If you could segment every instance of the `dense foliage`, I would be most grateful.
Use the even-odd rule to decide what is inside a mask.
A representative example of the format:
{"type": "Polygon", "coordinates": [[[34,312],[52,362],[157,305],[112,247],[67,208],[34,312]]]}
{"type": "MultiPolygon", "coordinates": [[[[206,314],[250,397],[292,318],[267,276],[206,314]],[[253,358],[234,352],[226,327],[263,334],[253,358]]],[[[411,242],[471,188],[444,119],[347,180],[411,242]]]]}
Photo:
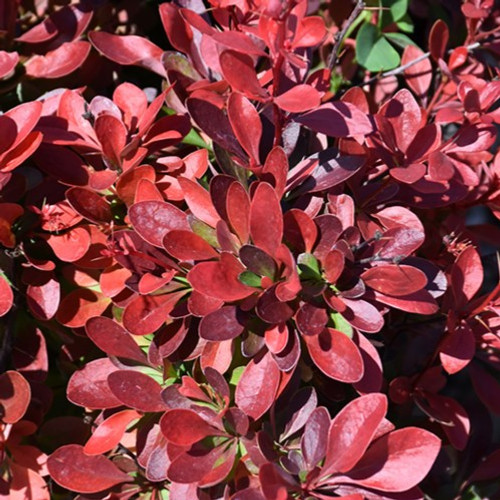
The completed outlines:
{"type": "Polygon", "coordinates": [[[78,499],[263,500],[310,499],[500,499],[500,287],[495,253],[500,243],[500,157],[496,140],[500,114],[500,8],[491,0],[358,0],[179,0],[174,2],[85,0],[6,0],[0,3],[0,452],[0,497],[12,500],[78,499]]]}

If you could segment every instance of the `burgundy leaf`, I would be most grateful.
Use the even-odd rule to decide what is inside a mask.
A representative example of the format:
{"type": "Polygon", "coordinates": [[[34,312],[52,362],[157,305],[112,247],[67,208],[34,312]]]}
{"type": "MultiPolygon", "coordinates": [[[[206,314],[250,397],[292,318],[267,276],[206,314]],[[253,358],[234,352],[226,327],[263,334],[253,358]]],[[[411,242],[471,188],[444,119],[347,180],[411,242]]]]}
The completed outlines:
{"type": "Polygon", "coordinates": [[[342,382],[351,383],[359,381],[363,375],[363,363],[361,355],[358,348],[350,338],[343,333],[331,328],[326,328],[318,335],[303,337],[308,349],[310,355],[313,361],[319,369],[329,377],[342,382]]]}
{"type": "Polygon", "coordinates": [[[213,341],[220,341],[229,340],[237,337],[244,331],[244,326],[238,319],[238,307],[229,305],[210,313],[201,320],[199,327],[199,333],[201,338],[213,341]]]}
{"type": "Polygon", "coordinates": [[[104,198],[93,191],[89,189],[81,187],[74,187],[66,191],[66,198],[72,207],[81,215],[92,222],[100,223],[101,222],[109,222],[112,218],[111,206],[106,202],[104,198]]]}
{"type": "Polygon", "coordinates": [[[146,357],[138,345],[126,330],[112,319],[102,316],[98,316],[89,319],[85,325],[86,332],[88,336],[102,351],[111,356],[115,356],[133,360],[141,363],[145,363],[146,357]]]}
{"type": "Polygon", "coordinates": [[[448,27],[444,21],[439,18],[433,25],[430,31],[429,36],[429,48],[432,58],[437,62],[440,58],[444,58],[449,37],[449,31],[448,27]]]}
{"type": "Polygon", "coordinates": [[[163,411],[167,408],[161,397],[162,387],[154,379],[143,373],[132,370],[118,370],[109,374],[107,380],[109,388],[116,398],[122,402],[122,404],[142,412],[158,412],[163,411]]]}
{"type": "Polygon", "coordinates": [[[328,315],[326,309],[322,307],[316,307],[308,302],[302,305],[297,313],[295,320],[299,331],[304,335],[318,335],[323,331],[328,321],[328,315]]]}
{"type": "Polygon", "coordinates": [[[359,135],[364,136],[370,134],[373,130],[373,125],[368,116],[354,105],[349,102],[338,102],[323,104],[316,109],[306,113],[294,119],[298,122],[316,132],[322,133],[331,137],[351,137],[359,135]]]}
{"type": "Polygon", "coordinates": [[[268,352],[259,358],[253,358],[246,366],[236,387],[235,398],[236,403],[243,412],[255,420],[259,419],[272,405],[279,385],[280,377],[280,371],[271,354],[268,352]]]}
{"type": "Polygon", "coordinates": [[[311,414],[317,406],[317,396],[315,390],[311,387],[307,387],[298,391],[287,405],[287,412],[292,414],[286,425],[283,433],[280,437],[281,442],[285,440],[301,429],[307,422],[311,414]]]}
{"type": "Polygon", "coordinates": [[[305,425],[304,432],[301,439],[300,446],[307,470],[312,470],[325,456],[327,449],[327,442],[328,430],[330,426],[330,416],[326,408],[320,407],[314,410],[310,415],[305,425]]]}
{"type": "Polygon", "coordinates": [[[469,325],[465,322],[461,322],[455,329],[447,334],[440,346],[440,358],[443,368],[450,374],[454,374],[458,372],[468,365],[473,358],[476,350],[476,340],[473,332],[469,325]]]}
{"type": "Polygon", "coordinates": [[[100,316],[106,310],[110,303],[110,299],[102,294],[86,288],[79,288],[74,290],[64,297],[55,318],[63,325],[73,328],[83,327],[88,319],[95,316],[100,316]]]}
{"type": "Polygon", "coordinates": [[[103,456],[90,456],[85,454],[82,446],[74,444],[61,447],[51,454],[47,462],[48,470],[52,479],[59,485],[72,491],[86,494],[99,492],[125,482],[132,481],[131,477],[120,470],[110,460],[103,456]]]}

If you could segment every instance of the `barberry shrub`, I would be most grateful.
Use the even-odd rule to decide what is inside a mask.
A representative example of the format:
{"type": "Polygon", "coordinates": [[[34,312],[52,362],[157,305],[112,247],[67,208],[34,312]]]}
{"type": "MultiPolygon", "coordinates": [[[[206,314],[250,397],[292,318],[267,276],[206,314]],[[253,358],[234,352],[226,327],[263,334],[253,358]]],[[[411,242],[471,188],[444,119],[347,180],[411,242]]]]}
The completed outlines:
{"type": "Polygon", "coordinates": [[[495,253],[500,243],[500,156],[496,134],[500,118],[500,7],[491,0],[379,0],[216,0],[140,1],[74,0],[67,2],[7,0],[0,5],[0,333],[0,497],[13,500],[77,499],[262,500],[312,499],[383,500],[500,498],[500,287],[495,253]]]}

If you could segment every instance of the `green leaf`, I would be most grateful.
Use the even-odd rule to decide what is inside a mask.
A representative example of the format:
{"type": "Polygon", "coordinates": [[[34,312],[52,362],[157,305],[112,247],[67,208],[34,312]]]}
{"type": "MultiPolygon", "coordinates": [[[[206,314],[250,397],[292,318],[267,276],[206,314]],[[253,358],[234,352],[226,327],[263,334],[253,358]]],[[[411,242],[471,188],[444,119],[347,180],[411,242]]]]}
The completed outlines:
{"type": "Polygon", "coordinates": [[[384,36],[392,42],[392,43],[400,48],[404,49],[407,45],[412,45],[416,46],[416,44],[406,35],[402,33],[384,33],[384,36]]]}
{"type": "Polygon", "coordinates": [[[254,273],[250,271],[243,271],[243,272],[239,274],[238,278],[240,282],[248,286],[255,287],[257,287],[256,288],[261,286],[261,277],[254,273]]]}
{"type": "Polygon", "coordinates": [[[352,339],[353,335],[353,328],[345,319],[340,313],[336,312],[331,312],[330,316],[334,324],[334,328],[339,331],[343,333],[348,337],[352,339]]]}
{"type": "Polygon", "coordinates": [[[397,67],[400,62],[400,56],[390,44],[382,35],[376,26],[369,24],[364,24],[359,31],[356,40],[356,56],[359,63],[371,72],[378,72],[392,69],[397,67]]]}
{"type": "Polygon", "coordinates": [[[397,26],[400,30],[405,32],[408,33],[413,33],[414,31],[414,25],[412,20],[408,14],[406,14],[402,19],[397,22],[397,26]]]}
{"type": "Polygon", "coordinates": [[[408,0],[382,0],[382,7],[389,10],[383,10],[381,18],[381,26],[384,27],[389,25],[400,20],[407,14],[408,6],[408,0]]]}
{"type": "Polygon", "coordinates": [[[238,383],[242,375],[245,368],[245,366],[238,366],[232,371],[231,376],[229,381],[229,385],[235,387],[238,383]]]}
{"type": "Polygon", "coordinates": [[[181,142],[190,145],[206,149],[210,151],[212,151],[212,150],[211,146],[206,143],[195,129],[191,129],[190,131],[184,138],[181,142]]]}
{"type": "Polygon", "coordinates": [[[298,271],[301,278],[307,280],[307,279],[318,280],[322,280],[321,273],[319,263],[317,259],[311,254],[307,253],[303,253],[298,256],[297,262],[298,264],[298,271]]]}

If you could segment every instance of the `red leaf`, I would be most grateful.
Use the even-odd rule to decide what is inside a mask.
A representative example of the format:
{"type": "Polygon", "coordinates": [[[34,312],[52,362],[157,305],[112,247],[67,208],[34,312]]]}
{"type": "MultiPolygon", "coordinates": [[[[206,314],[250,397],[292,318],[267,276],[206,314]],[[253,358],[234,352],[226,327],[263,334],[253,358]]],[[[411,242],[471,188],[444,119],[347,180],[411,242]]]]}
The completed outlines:
{"type": "Polygon", "coordinates": [[[454,331],[450,331],[446,336],[440,347],[440,358],[443,368],[450,374],[454,374],[458,372],[468,365],[473,358],[476,350],[476,342],[474,333],[466,322],[461,322],[454,331]]]}
{"type": "Polygon", "coordinates": [[[107,308],[110,303],[110,299],[101,294],[90,289],[80,288],[71,292],[63,298],[61,305],[56,315],[56,319],[62,324],[71,328],[83,327],[88,319],[95,316],[100,316],[107,308]]]}
{"type": "Polygon", "coordinates": [[[142,412],[158,412],[165,411],[167,407],[161,397],[162,388],[159,383],[149,376],[139,371],[123,369],[110,373],[107,378],[108,385],[113,395],[125,405],[142,412]]]}
{"type": "Polygon", "coordinates": [[[454,296],[456,300],[456,309],[463,309],[473,298],[479,290],[483,282],[484,277],[484,273],[480,257],[477,251],[474,247],[470,246],[463,250],[454,264],[451,273],[451,284],[454,296]]]}
{"type": "Polygon", "coordinates": [[[348,383],[353,383],[359,381],[363,375],[363,363],[361,355],[358,348],[350,338],[343,333],[331,328],[325,328],[321,334],[313,336],[304,336],[303,338],[308,348],[309,353],[313,361],[316,365],[324,374],[333,379],[348,383]]]}
{"type": "Polygon", "coordinates": [[[199,333],[201,338],[212,341],[220,341],[229,340],[237,337],[244,331],[244,326],[238,319],[238,308],[235,306],[228,305],[210,313],[201,320],[199,327],[199,333]]]}
{"type": "Polygon", "coordinates": [[[387,411],[387,397],[382,394],[375,393],[360,397],[352,401],[341,410],[332,421],[329,431],[328,438],[327,455],[322,470],[322,474],[332,474],[338,472],[346,472],[352,469],[364,455],[387,411]]]}
{"type": "Polygon", "coordinates": [[[89,39],[96,49],[106,57],[119,64],[124,65],[136,65],[150,70],[158,74],[163,77],[166,77],[166,73],[161,61],[161,57],[163,53],[162,49],[147,39],[139,36],[133,35],[121,36],[108,33],[101,31],[88,32],[89,39]]]}
{"type": "Polygon", "coordinates": [[[48,458],[47,465],[51,478],[58,484],[64,488],[81,493],[96,493],[110,488],[118,484],[131,481],[131,477],[120,470],[108,459],[103,456],[89,456],[84,453],[82,446],[73,444],[64,446],[58,449],[48,458]]]}
{"type": "Polygon", "coordinates": [[[422,271],[412,266],[404,265],[381,265],[370,268],[362,273],[361,278],[367,286],[388,295],[395,296],[404,296],[418,291],[425,287],[427,283],[427,277],[422,271]]]}
{"type": "Polygon", "coordinates": [[[49,244],[57,257],[63,261],[68,262],[74,262],[80,259],[85,255],[89,248],[91,243],[91,238],[87,229],[83,227],[75,227],[62,234],[51,234],[47,239],[48,244],[49,244]]]}
{"type": "Polygon", "coordinates": [[[396,258],[400,259],[408,256],[421,246],[425,238],[425,234],[423,232],[413,229],[409,229],[401,227],[396,227],[388,230],[384,233],[383,238],[375,243],[374,248],[374,253],[378,253],[379,256],[385,258],[396,258]]]}
{"type": "Polygon", "coordinates": [[[178,5],[163,3],[159,6],[159,11],[162,23],[166,33],[173,47],[182,52],[189,53],[191,49],[191,45],[193,34],[191,29],[180,15],[178,5]]]}
{"type": "Polygon", "coordinates": [[[159,295],[140,295],[136,297],[125,307],[122,320],[125,328],[134,335],[146,335],[155,332],[168,318],[170,313],[174,308],[177,303],[188,290],[180,290],[182,291],[159,295]]]}
{"type": "Polygon", "coordinates": [[[219,55],[220,64],[225,80],[230,84],[234,91],[239,92],[250,98],[261,99],[267,97],[267,92],[261,86],[257,78],[252,58],[250,56],[231,50],[225,50],[219,55]]]}
{"type": "Polygon", "coordinates": [[[185,213],[173,205],[166,202],[154,201],[144,201],[133,204],[129,211],[129,218],[134,228],[141,237],[149,243],[158,247],[163,247],[163,241],[166,234],[172,230],[184,230],[189,231],[190,227],[185,213]]]}
{"type": "Polygon", "coordinates": [[[250,209],[250,200],[247,193],[241,184],[235,181],[228,189],[227,193],[226,204],[227,217],[232,228],[240,240],[243,245],[248,242],[250,229],[249,215],[250,209]]]}
{"type": "Polygon", "coordinates": [[[239,274],[245,269],[240,262],[232,255],[226,252],[221,252],[219,262],[201,262],[188,272],[187,278],[195,290],[211,297],[226,301],[240,300],[252,294],[256,290],[248,286],[242,284],[238,279],[239,274]]]}
{"type": "Polygon", "coordinates": [[[315,88],[310,85],[304,84],[299,84],[294,86],[289,90],[274,98],[274,101],[282,110],[293,113],[300,113],[319,107],[321,100],[320,93],[315,88]]]}
{"type": "Polygon", "coordinates": [[[122,152],[126,145],[128,132],[125,126],[121,120],[110,114],[101,114],[95,119],[94,128],[97,137],[102,146],[103,155],[110,164],[112,169],[117,169],[121,167],[122,161],[122,152]]]}
{"type": "Polygon", "coordinates": [[[277,146],[270,151],[267,157],[260,176],[261,180],[267,182],[273,186],[279,198],[281,198],[285,192],[286,183],[289,165],[287,156],[283,148],[277,146]]]}
{"type": "Polygon", "coordinates": [[[173,409],[166,412],[162,417],[160,421],[160,426],[162,433],[168,442],[180,446],[190,446],[208,436],[221,436],[226,434],[211,425],[194,411],[187,409],[173,409]]]}
{"type": "Polygon", "coordinates": [[[427,475],[437,456],[441,446],[441,442],[434,434],[419,428],[410,427],[408,428],[400,429],[385,435],[373,443],[353,470],[348,474],[354,483],[364,487],[371,488],[381,491],[394,492],[406,491],[417,485],[427,475]]]}
{"type": "Polygon", "coordinates": [[[123,410],[112,415],[100,423],[84,446],[83,451],[86,455],[99,455],[110,451],[116,447],[121,440],[126,429],[132,421],[142,416],[134,410],[123,410]]]}
{"type": "Polygon", "coordinates": [[[190,260],[207,260],[216,258],[220,255],[205,240],[193,232],[180,230],[169,231],[163,241],[165,248],[169,254],[181,261],[190,260]]]}
{"type": "Polygon", "coordinates": [[[53,79],[62,77],[71,73],[81,67],[90,52],[91,46],[87,41],[78,41],[66,42],[56,49],[47,53],[45,56],[37,55],[31,58],[25,65],[27,75],[34,78],[46,78],[53,79]]]}
{"type": "Polygon", "coordinates": [[[266,354],[258,359],[254,358],[247,364],[236,387],[235,400],[238,407],[246,414],[256,420],[262,416],[272,406],[279,385],[280,377],[280,371],[271,354],[267,351],[266,354]]]}
{"type": "Polygon", "coordinates": [[[178,180],[183,191],[186,203],[193,214],[199,219],[212,227],[216,227],[217,223],[221,218],[215,209],[212,203],[209,192],[197,183],[181,176],[178,180]]]}
{"type": "Polygon", "coordinates": [[[259,147],[262,134],[262,123],[259,114],[251,102],[244,96],[237,92],[233,92],[228,99],[228,117],[232,128],[243,149],[245,150],[255,165],[260,165],[259,156],[259,147]]]}
{"type": "Polygon", "coordinates": [[[138,345],[126,330],[112,319],[102,316],[90,318],[86,323],[85,327],[87,335],[102,351],[111,356],[115,356],[133,360],[143,363],[146,361],[146,357],[138,345]]]}
{"type": "Polygon", "coordinates": [[[8,313],[13,304],[14,297],[12,289],[1,273],[0,275],[0,317],[1,317],[8,313]]]}
{"type": "Polygon", "coordinates": [[[335,102],[333,103],[324,104],[313,110],[294,119],[296,121],[316,132],[322,133],[332,137],[351,137],[359,135],[364,136],[370,134],[373,130],[373,125],[368,116],[354,105],[347,102],[335,102]]]}
{"type": "MultiPolygon", "coordinates": [[[[414,64],[403,71],[408,85],[415,93],[415,94],[421,98],[425,96],[430,86],[432,79],[432,65],[427,57],[419,62],[414,64]]],[[[423,51],[414,45],[408,45],[404,50],[401,60],[401,66],[405,65],[417,59],[423,55],[423,51]]]]}
{"type": "Polygon", "coordinates": [[[101,222],[109,222],[112,218],[111,206],[106,202],[104,198],[95,192],[89,189],[81,187],[74,187],[66,190],[66,198],[75,211],[92,222],[100,223],[101,222]]]}
{"type": "Polygon", "coordinates": [[[155,183],[156,175],[154,168],[149,165],[141,165],[131,169],[121,174],[116,183],[116,189],[119,197],[128,205],[132,205],[134,202],[138,184],[143,179],[155,183]]]}
{"type": "Polygon", "coordinates": [[[382,294],[378,292],[375,292],[374,296],[377,301],[395,308],[412,313],[429,315],[435,313],[439,310],[439,306],[431,294],[426,290],[420,290],[420,291],[401,297],[395,297],[382,294]]]}
{"type": "Polygon", "coordinates": [[[107,381],[108,375],[119,369],[107,358],[103,358],[88,362],[83,368],[73,373],[68,383],[67,390],[67,396],[68,400],[77,405],[93,409],[98,409],[113,408],[122,405],[121,401],[116,398],[110,390],[107,381]]]}
{"type": "Polygon", "coordinates": [[[24,415],[27,409],[31,399],[31,390],[29,384],[22,374],[16,371],[10,370],[0,374],[0,418],[3,423],[8,424],[14,424],[20,420],[24,415]]]}
{"type": "Polygon", "coordinates": [[[446,48],[449,38],[449,31],[448,27],[444,21],[439,18],[433,25],[430,31],[429,36],[429,49],[432,57],[436,62],[440,59],[444,58],[446,52],[446,48]]]}
{"type": "Polygon", "coordinates": [[[283,235],[283,216],[279,200],[275,190],[268,183],[262,182],[258,184],[251,202],[250,213],[250,233],[254,244],[273,256],[281,243],[283,235]]]}
{"type": "Polygon", "coordinates": [[[187,115],[173,115],[159,118],[149,130],[144,138],[143,145],[150,150],[155,151],[170,146],[179,142],[188,134],[191,128],[190,121],[187,115]]]}

